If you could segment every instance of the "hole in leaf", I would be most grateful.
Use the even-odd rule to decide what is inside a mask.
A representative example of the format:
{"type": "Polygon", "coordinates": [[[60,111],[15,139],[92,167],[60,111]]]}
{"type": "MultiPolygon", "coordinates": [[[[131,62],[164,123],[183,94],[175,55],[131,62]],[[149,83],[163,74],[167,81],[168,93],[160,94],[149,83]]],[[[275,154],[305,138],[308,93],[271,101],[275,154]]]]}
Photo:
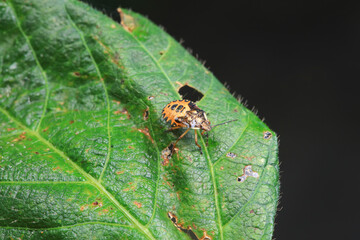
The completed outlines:
{"type": "Polygon", "coordinates": [[[143,114],[143,118],[146,122],[148,120],[149,114],[149,107],[147,107],[143,114]]]}
{"type": "Polygon", "coordinates": [[[271,132],[267,131],[265,132],[264,133],[264,139],[270,139],[272,136],[271,132]]]}
{"type": "Polygon", "coordinates": [[[186,84],[180,88],[179,88],[178,92],[182,97],[183,99],[187,99],[191,101],[196,102],[200,100],[201,100],[204,95],[200,92],[194,88],[186,84]]]}

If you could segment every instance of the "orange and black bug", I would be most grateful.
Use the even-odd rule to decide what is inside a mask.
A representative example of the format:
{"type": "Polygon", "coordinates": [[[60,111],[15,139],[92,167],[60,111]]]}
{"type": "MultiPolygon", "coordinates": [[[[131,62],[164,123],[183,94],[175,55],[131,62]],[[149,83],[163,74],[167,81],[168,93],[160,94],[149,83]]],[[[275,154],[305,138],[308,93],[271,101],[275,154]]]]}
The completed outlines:
{"type": "Polygon", "coordinates": [[[195,144],[199,147],[201,154],[201,147],[198,143],[196,128],[202,130],[201,135],[209,131],[216,126],[228,123],[237,120],[234,120],[212,126],[210,122],[207,118],[206,113],[198,107],[191,101],[184,99],[182,100],[176,100],[171,102],[166,105],[162,111],[162,117],[166,122],[170,121],[172,128],[168,129],[171,130],[182,128],[188,128],[177,140],[173,145],[173,149],[174,149],[179,140],[187,134],[190,129],[195,129],[195,144]]]}

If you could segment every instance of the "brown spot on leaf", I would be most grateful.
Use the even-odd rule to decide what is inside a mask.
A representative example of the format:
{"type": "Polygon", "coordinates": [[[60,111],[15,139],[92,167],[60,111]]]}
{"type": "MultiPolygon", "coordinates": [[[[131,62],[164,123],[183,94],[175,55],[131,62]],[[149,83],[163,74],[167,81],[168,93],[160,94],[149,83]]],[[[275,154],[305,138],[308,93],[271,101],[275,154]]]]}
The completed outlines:
{"type": "Polygon", "coordinates": [[[177,191],[179,192],[176,192],[177,199],[180,201],[180,193],[182,192],[177,191]]]}
{"type": "Polygon", "coordinates": [[[61,168],[58,166],[54,168],[53,167],[53,171],[59,170],[61,168]]]}
{"type": "Polygon", "coordinates": [[[74,120],[72,120],[68,123],[73,124],[74,122],[74,120]]]}
{"type": "Polygon", "coordinates": [[[134,201],[134,204],[139,208],[143,207],[142,206],[142,204],[136,201],[134,201]]]}
{"type": "Polygon", "coordinates": [[[128,111],[126,110],[128,109],[123,108],[122,110],[118,110],[113,112],[116,116],[117,115],[121,113],[122,114],[126,114],[127,115],[127,119],[130,119],[131,117],[128,111]]]}
{"type": "Polygon", "coordinates": [[[131,32],[135,29],[136,25],[135,19],[131,16],[127,14],[124,13],[121,8],[118,8],[117,10],[120,15],[121,21],[120,23],[125,30],[129,32],[131,32]]]}
{"type": "Polygon", "coordinates": [[[118,60],[119,60],[119,58],[116,52],[114,55],[113,53],[108,46],[107,46],[102,42],[99,40],[98,36],[96,36],[92,35],[93,39],[97,41],[104,49],[104,53],[108,55],[109,56],[111,61],[118,66],[118,67],[123,69],[125,67],[121,65],[118,60]]]}
{"type": "Polygon", "coordinates": [[[111,27],[113,30],[114,28],[115,30],[116,26],[115,24],[111,24],[110,28],[111,27]]]}
{"type": "Polygon", "coordinates": [[[73,75],[77,77],[80,77],[81,76],[79,72],[74,72],[73,75]]]}
{"type": "Polygon", "coordinates": [[[50,127],[47,127],[41,131],[46,132],[49,128],[50,127]]]}
{"type": "Polygon", "coordinates": [[[40,153],[38,152],[33,152],[38,155],[40,153]]]}
{"type": "Polygon", "coordinates": [[[8,133],[9,132],[17,129],[15,128],[7,128],[8,133]]]}
{"type": "Polygon", "coordinates": [[[122,104],[120,103],[122,102],[115,100],[111,100],[118,105],[122,104]]]}
{"type": "Polygon", "coordinates": [[[22,132],[18,137],[13,139],[11,142],[18,142],[23,140],[26,139],[26,135],[25,137],[26,133],[27,132],[22,132]]]}
{"type": "Polygon", "coordinates": [[[146,126],[144,129],[138,129],[138,131],[146,135],[149,139],[149,141],[150,139],[153,144],[154,142],[154,140],[151,136],[149,132],[149,130],[146,126]]]}
{"type": "Polygon", "coordinates": [[[254,213],[254,210],[250,210],[250,213],[254,213]]]}
{"type": "Polygon", "coordinates": [[[103,203],[101,202],[95,201],[90,205],[93,207],[102,207],[103,205],[103,203]]]}
{"type": "Polygon", "coordinates": [[[121,111],[121,113],[126,114],[128,119],[132,118],[131,117],[128,111],[126,110],[128,109],[123,108],[121,111]]]}
{"type": "MultiPolygon", "coordinates": [[[[167,215],[170,220],[171,220],[174,225],[178,230],[183,232],[189,236],[192,240],[199,240],[199,239],[196,235],[192,230],[191,226],[189,226],[186,228],[182,227],[184,226],[178,222],[178,219],[176,215],[170,212],[168,212],[167,215]]],[[[204,236],[208,237],[210,237],[206,235],[206,232],[204,232],[204,236]]],[[[205,240],[206,238],[201,238],[205,240]]],[[[211,238],[209,238],[207,239],[211,240],[211,238]]]]}
{"type": "Polygon", "coordinates": [[[242,158],[244,158],[249,161],[253,161],[251,160],[255,158],[255,156],[247,156],[241,155],[242,158]]]}
{"type": "Polygon", "coordinates": [[[116,174],[119,174],[117,175],[124,173],[124,171],[117,171],[116,174]]]}
{"type": "Polygon", "coordinates": [[[202,240],[212,240],[212,238],[208,235],[207,234],[204,230],[203,235],[203,237],[199,239],[202,240]]]}
{"type": "Polygon", "coordinates": [[[134,147],[130,145],[130,146],[127,147],[130,149],[135,149],[135,147],[134,147]]]}

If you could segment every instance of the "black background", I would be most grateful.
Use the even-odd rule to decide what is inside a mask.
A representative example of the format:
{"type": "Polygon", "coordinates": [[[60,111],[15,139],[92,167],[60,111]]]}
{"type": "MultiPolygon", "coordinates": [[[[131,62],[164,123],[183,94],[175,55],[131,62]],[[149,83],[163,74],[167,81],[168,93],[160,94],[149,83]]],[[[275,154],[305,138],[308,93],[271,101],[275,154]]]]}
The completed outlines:
{"type": "Polygon", "coordinates": [[[248,102],[249,108],[254,106],[258,109],[260,118],[265,117],[265,122],[280,135],[281,189],[281,197],[274,235],[275,239],[360,239],[359,200],[356,194],[359,193],[359,162],[360,134],[357,114],[359,110],[359,78],[360,2],[322,0],[316,1],[274,1],[264,0],[242,1],[188,1],[118,0],[96,1],[87,0],[92,6],[119,20],[116,10],[118,6],[128,8],[147,16],[155,23],[164,27],[167,32],[177,40],[184,39],[184,46],[192,49],[221,82],[228,82],[231,91],[241,95],[248,102]]]}

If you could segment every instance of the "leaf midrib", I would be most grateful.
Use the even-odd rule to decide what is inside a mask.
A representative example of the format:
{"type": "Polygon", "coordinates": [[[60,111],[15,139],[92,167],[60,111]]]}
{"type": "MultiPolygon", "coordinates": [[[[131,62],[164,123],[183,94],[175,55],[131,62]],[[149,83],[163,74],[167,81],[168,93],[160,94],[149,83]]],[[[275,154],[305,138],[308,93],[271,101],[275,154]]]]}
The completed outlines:
{"type": "Polygon", "coordinates": [[[132,227],[134,226],[115,223],[99,222],[96,221],[92,222],[88,222],[73,224],[64,226],[56,227],[29,227],[7,226],[0,226],[0,229],[15,229],[32,230],[54,230],[71,228],[79,226],[90,225],[103,225],[120,227],[129,228],[134,228],[132,227]]]}
{"type": "MultiPolygon", "coordinates": [[[[218,200],[217,186],[216,184],[215,175],[212,162],[210,157],[208,151],[207,147],[201,134],[199,134],[204,148],[206,153],[206,156],[211,173],[212,183],[212,184],[214,188],[214,196],[216,212],[217,216],[217,220],[219,227],[219,232],[221,240],[223,239],[223,235],[221,219],[220,208],[218,200]]],[[[161,72],[165,77],[168,81],[172,88],[171,90],[174,91],[176,95],[180,98],[179,94],[176,90],[165,70],[163,69],[161,65],[149,51],[145,47],[133,34],[134,33],[125,30],[124,32],[125,32],[132,37],[151,58],[159,68],[161,72]]]]}
{"type": "Polygon", "coordinates": [[[134,218],[126,209],[126,208],[121,205],[111,193],[107,191],[103,185],[96,179],[86,172],[79,166],[68,157],[65,153],[58,149],[51,143],[45,139],[37,132],[30,129],[13,117],[4,109],[0,106],[0,112],[2,112],[5,116],[16,124],[25,131],[36,137],[38,140],[52,149],[58,154],[67,162],[75,168],[89,183],[95,187],[106,196],[107,196],[110,201],[114,203],[133,224],[150,239],[155,240],[150,231],[134,218]]]}

